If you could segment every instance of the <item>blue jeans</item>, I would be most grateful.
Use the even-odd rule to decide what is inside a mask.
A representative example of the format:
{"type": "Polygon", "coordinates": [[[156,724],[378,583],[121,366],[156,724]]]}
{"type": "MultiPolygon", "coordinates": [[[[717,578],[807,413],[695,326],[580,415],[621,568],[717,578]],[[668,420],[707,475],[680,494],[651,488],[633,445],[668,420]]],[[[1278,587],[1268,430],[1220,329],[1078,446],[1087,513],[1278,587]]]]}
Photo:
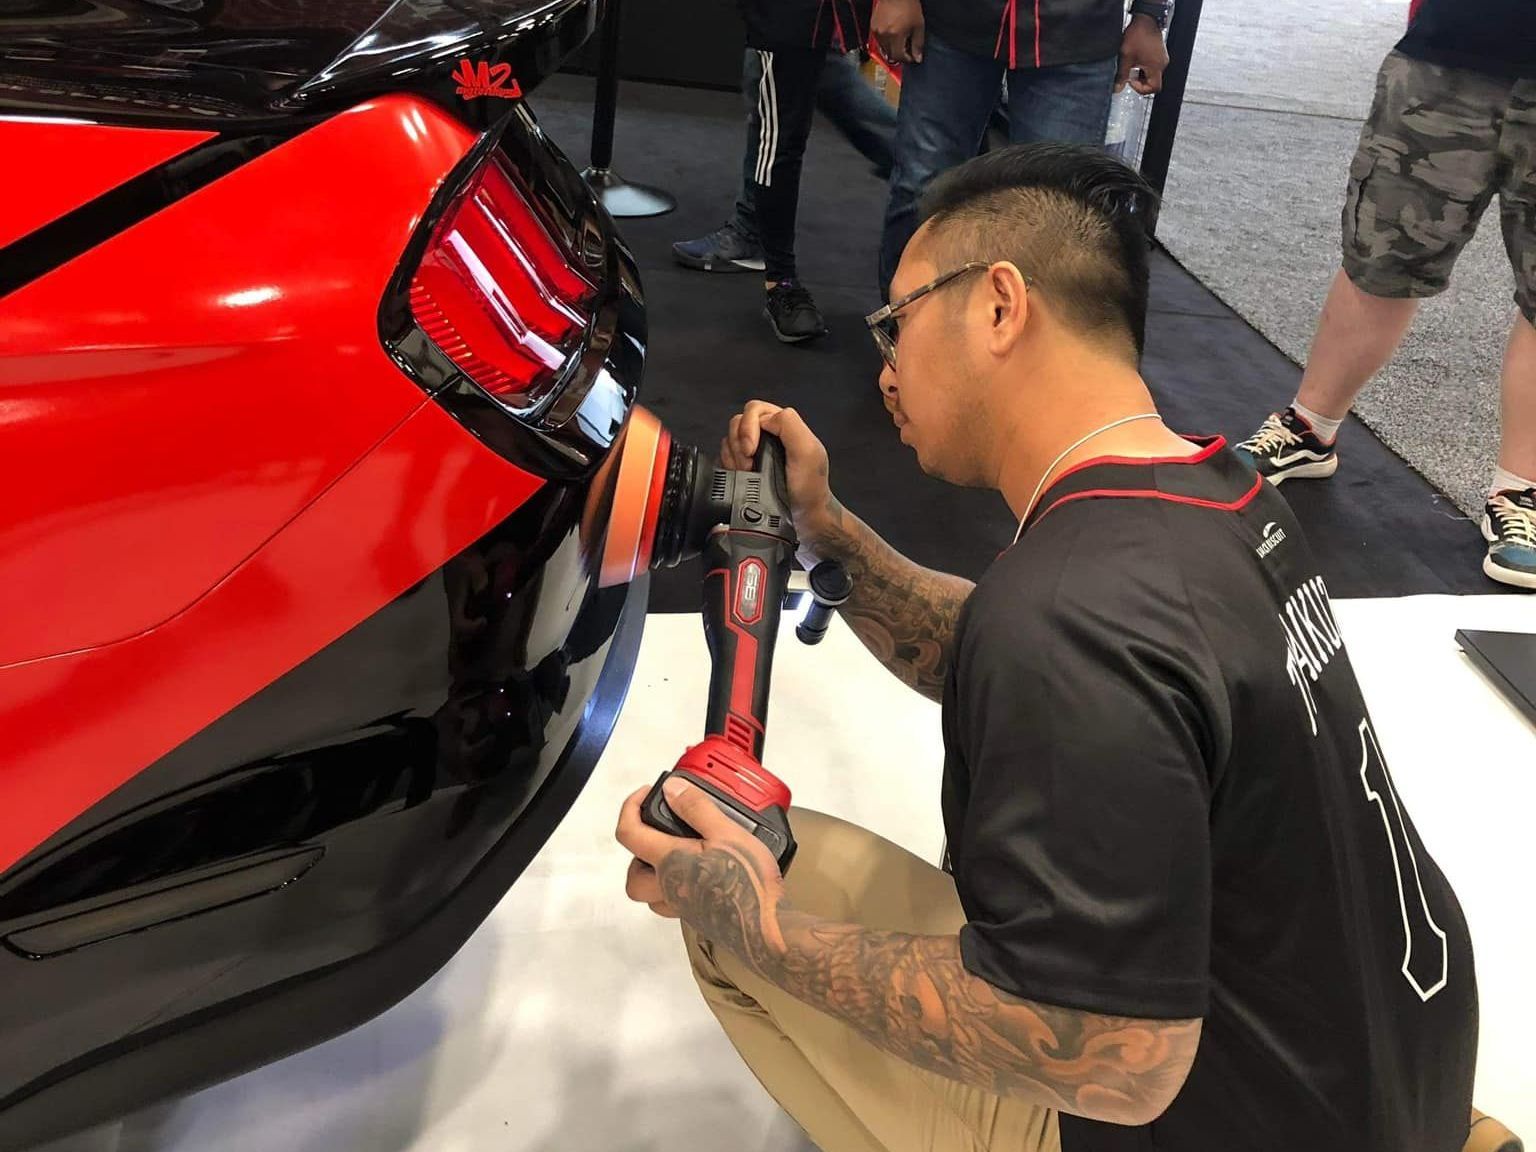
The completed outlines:
{"type": "Polygon", "coordinates": [[[1053,141],[1103,145],[1118,62],[1114,56],[1101,61],[1041,69],[1007,70],[1003,60],[974,56],[949,47],[930,33],[926,38],[923,63],[904,65],[893,168],[879,260],[880,288],[884,299],[906,244],[917,229],[918,200],[931,179],[977,154],[1007,73],[1010,141],[1014,143],[1053,141]]]}
{"type": "MultiPolygon", "coordinates": [[[[848,140],[875,168],[881,179],[887,179],[892,171],[894,142],[897,120],[896,110],[860,75],[856,58],[831,50],[820,73],[816,93],[816,106],[848,140]]],[[[741,233],[754,241],[760,237],[752,189],[754,169],[758,153],[756,138],[750,138],[743,159],[743,176],[735,208],[735,224],[741,233]]],[[[746,49],[743,66],[743,90],[748,103],[749,116],[755,106],[762,65],[757,51],[746,49]]]]}

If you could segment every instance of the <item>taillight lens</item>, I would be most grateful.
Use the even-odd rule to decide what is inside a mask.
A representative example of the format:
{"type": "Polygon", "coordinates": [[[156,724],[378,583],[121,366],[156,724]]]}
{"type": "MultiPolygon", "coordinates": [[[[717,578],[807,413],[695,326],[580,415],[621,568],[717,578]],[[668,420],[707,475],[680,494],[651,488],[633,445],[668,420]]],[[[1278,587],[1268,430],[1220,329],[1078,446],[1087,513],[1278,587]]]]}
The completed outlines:
{"type": "Polygon", "coordinates": [[[513,409],[527,408],[549,393],[586,327],[595,287],[572,267],[522,194],[501,156],[495,153],[472,179],[435,230],[410,286],[409,305],[417,324],[452,361],[482,388],[513,409]]]}

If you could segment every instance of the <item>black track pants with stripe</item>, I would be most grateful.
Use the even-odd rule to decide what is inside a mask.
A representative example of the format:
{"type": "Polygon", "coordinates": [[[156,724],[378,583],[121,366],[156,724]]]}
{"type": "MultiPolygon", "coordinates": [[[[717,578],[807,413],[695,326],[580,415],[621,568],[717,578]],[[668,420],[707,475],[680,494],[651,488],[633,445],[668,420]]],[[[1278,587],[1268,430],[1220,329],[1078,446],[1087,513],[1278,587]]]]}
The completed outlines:
{"type": "Polygon", "coordinates": [[[804,152],[812,122],[819,76],[826,56],[826,49],[806,49],[756,50],[761,65],[755,85],[748,74],[743,92],[748,108],[747,157],[760,241],[764,250],[765,278],[773,281],[796,278],[794,245],[798,196],[804,152]]]}

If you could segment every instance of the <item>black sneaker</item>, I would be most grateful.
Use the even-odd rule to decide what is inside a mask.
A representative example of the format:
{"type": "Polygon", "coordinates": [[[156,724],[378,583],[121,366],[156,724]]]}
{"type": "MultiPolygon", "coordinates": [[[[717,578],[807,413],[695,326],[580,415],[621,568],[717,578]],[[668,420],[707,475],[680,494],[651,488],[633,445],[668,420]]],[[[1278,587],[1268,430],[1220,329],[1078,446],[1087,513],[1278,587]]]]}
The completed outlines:
{"type": "Polygon", "coordinates": [[[1482,532],[1489,545],[1483,566],[1485,573],[1496,581],[1523,588],[1536,589],[1536,488],[1520,491],[1503,491],[1492,496],[1485,505],[1482,532]]]}
{"type": "Polygon", "coordinates": [[[1325,478],[1334,474],[1339,464],[1335,446],[1324,442],[1313,432],[1311,424],[1289,407],[1282,412],[1271,414],[1256,433],[1235,447],[1236,451],[1252,464],[1256,471],[1277,486],[1289,478],[1325,478]]]}
{"type": "Polygon", "coordinates": [[[677,242],[671,246],[675,261],[687,267],[703,271],[732,272],[763,271],[765,266],[761,247],[758,242],[742,233],[733,220],[700,239],[677,242]]]}
{"type": "Polygon", "coordinates": [[[786,280],[777,283],[767,290],[764,314],[770,322],[779,340],[786,343],[799,343],[823,335],[826,331],[824,320],[811,295],[798,281],[786,280]]]}

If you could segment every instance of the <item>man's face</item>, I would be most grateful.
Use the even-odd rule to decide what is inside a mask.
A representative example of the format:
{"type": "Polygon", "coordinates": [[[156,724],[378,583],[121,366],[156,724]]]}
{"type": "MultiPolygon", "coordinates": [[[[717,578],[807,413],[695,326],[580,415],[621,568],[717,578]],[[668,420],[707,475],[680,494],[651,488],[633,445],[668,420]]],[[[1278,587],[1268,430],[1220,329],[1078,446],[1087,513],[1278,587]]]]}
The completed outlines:
{"type": "MultiPolygon", "coordinates": [[[[898,311],[897,368],[884,366],[879,379],[882,396],[903,441],[915,451],[920,466],[931,475],[960,485],[985,485],[991,481],[979,464],[979,383],[967,337],[970,296],[985,273],[975,272],[918,299],[898,311]]],[[[890,286],[890,300],[896,301],[951,269],[936,266],[926,251],[921,230],[906,250],[890,286]]]]}

